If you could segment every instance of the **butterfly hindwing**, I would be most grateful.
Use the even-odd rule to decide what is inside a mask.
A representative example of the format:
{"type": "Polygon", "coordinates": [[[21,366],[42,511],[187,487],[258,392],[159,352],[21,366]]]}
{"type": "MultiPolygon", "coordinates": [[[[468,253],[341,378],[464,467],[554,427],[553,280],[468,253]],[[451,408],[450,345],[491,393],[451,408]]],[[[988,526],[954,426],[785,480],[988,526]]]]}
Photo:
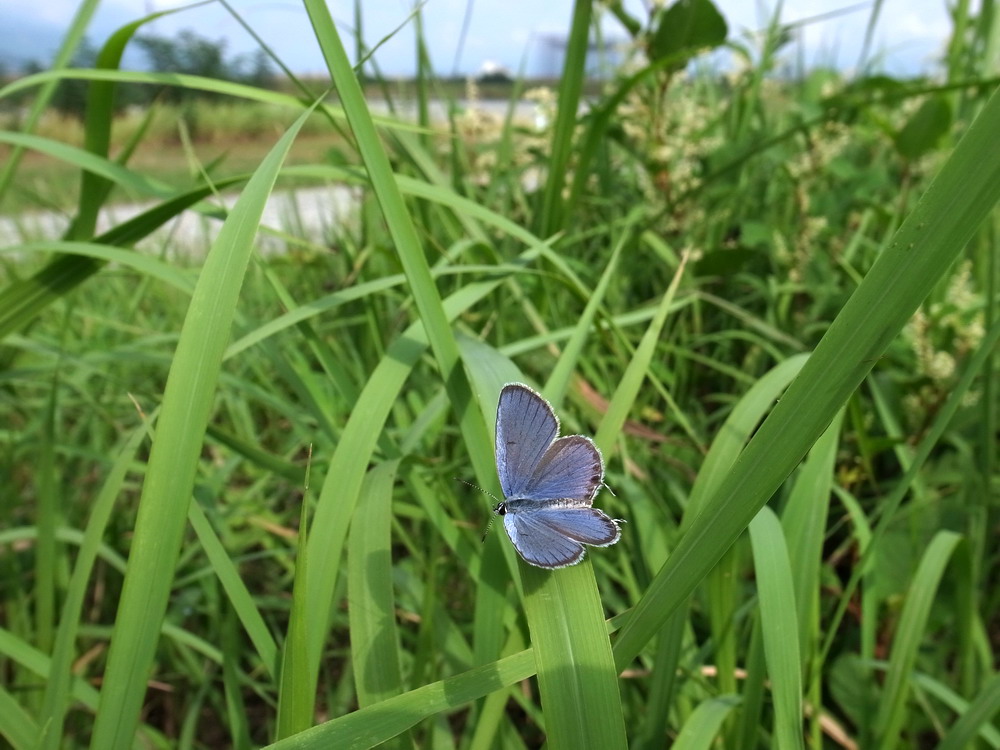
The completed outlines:
{"type": "Polygon", "coordinates": [[[566,507],[564,508],[548,508],[530,512],[532,520],[549,528],[556,532],[577,542],[593,546],[610,546],[620,539],[620,529],[616,520],[609,517],[601,510],[588,507],[566,507]]]}
{"type": "Polygon", "coordinates": [[[524,560],[534,565],[545,568],[555,568],[564,567],[578,563],[584,557],[584,549],[581,544],[561,534],[532,513],[508,512],[504,517],[504,526],[515,548],[524,560]]]}

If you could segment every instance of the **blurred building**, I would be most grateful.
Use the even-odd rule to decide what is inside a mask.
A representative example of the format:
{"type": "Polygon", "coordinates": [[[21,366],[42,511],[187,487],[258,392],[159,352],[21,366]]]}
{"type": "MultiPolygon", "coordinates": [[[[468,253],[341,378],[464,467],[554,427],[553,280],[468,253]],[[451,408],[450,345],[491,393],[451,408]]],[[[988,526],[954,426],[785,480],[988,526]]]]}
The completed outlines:
{"type": "MultiPolygon", "coordinates": [[[[627,39],[619,37],[604,37],[598,40],[591,39],[587,55],[586,70],[588,78],[601,79],[611,77],[625,60],[630,44],[627,39]]],[[[558,78],[562,71],[569,39],[565,34],[550,33],[535,35],[535,67],[534,76],[541,78],[558,78]]]]}

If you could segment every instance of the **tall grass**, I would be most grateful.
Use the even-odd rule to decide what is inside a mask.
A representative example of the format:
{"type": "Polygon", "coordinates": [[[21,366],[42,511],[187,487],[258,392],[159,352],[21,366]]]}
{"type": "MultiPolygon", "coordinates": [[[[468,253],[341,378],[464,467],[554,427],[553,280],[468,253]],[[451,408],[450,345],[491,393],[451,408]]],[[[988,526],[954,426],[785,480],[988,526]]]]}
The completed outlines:
{"type": "Polygon", "coordinates": [[[337,94],[322,103],[207,79],[118,71],[116,62],[142,20],[110,38],[99,71],[47,71],[0,89],[2,98],[45,88],[67,75],[92,81],[90,108],[77,146],[25,128],[0,132],[0,144],[45,154],[82,177],[79,201],[65,238],[2,247],[4,501],[0,543],[0,734],[12,747],[465,747],[928,747],[1000,747],[996,666],[996,367],[1000,96],[978,54],[995,47],[995,26],[963,14],[948,52],[947,81],[844,78],[827,70],[774,79],[779,19],[747,69],[725,77],[697,65],[700,49],[721,43],[726,26],[707,1],[679,4],[648,20],[611,9],[650,59],[582,105],[588,34],[597,8],[576,3],[560,93],[530,93],[549,116],[540,129],[468,104],[434,125],[425,104],[442,91],[422,57],[420,127],[373,115],[345,50],[364,46],[342,38],[323,2],[305,4],[337,94]],[[594,435],[608,465],[600,506],[628,521],[618,545],[591,551],[581,565],[549,573],[522,563],[498,526],[481,542],[490,503],[456,477],[498,494],[491,436],[499,387],[515,380],[540,384],[570,431],[594,435]],[[288,116],[249,173],[212,163],[179,188],[129,165],[149,127],[113,149],[113,87],[124,80],[214,90],[288,116]],[[358,188],[358,222],[334,228],[322,247],[285,226],[266,229],[292,240],[285,255],[254,254],[264,203],[282,184],[341,183],[358,188]],[[134,246],[188,209],[222,225],[201,261],[174,266],[134,246]],[[98,212],[120,187],[153,201],[151,209],[99,235],[98,212]],[[293,165],[285,160],[308,120],[311,133],[328,133],[340,157],[293,165]],[[240,193],[230,210],[214,196],[222,189],[240,193]]]}

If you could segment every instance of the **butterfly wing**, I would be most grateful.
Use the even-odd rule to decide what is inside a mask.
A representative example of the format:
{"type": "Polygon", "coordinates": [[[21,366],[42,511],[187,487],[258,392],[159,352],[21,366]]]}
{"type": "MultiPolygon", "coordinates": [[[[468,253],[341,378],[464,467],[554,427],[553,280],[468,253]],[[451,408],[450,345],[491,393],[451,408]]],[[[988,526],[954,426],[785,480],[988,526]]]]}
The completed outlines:
{"type": "Polygon", "coordinates": [[[551,569],[564,567],[578,563],[583,558],[584,549],[581,544],[567,537],[548,524],[535,512],[507,512],[504,516],[504,526],[516,550],[526,562],[539,567],[551,569]]]}
{"type": "Polygon", "coordinates": [[[616,520],[609,517],[601,510],[587,507],[539,507],[529,501],[529,505],[518,510],[515,505],[508,503],[508,509],[504,517],[505,528],[519,554],[529,563],[544,568],[559,568],[575,564],[584,557],[584,544],[596,546],[610,546],[620,539],[620,529],[616,520]]]}
{"type": "Polygon", "coordinates": [[[506,498],[520,498],[531,481],[558,433],[559,423],[549,404],[538,394],[526,386],[519,384],[509,384],[502,389],[498,404],[495,445],[496,464],[502,490],[506,498]]]}
{"type": "Polygon", "coordinates": [[[534,472],[522,488],[518,497],[533,500],[575,500],[582,506],[590,506],[603,481],[603,461],[599,450],[589,437],[574,435],[557,439],[549,447],[535,467],[534,472]]]}
{"type": "Polygon", "coordinates": [[[576,542],[594,546],[609,546],[614,544],[620,539],[621,533],[617,520],[611,518],[599,509],[587,507],[553,507],[530,512],[532,520],[576,542]]]}

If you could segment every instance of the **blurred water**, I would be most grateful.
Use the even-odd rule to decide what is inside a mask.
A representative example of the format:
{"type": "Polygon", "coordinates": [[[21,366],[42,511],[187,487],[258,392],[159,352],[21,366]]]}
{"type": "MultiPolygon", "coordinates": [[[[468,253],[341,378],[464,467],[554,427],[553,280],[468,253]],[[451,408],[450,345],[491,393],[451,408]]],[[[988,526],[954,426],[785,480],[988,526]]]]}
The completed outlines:
{"type": "MultiPolygon", "coordinates": [[[[262,227],[320,245],[339,235],[350,225],[357,213],[359,190],[345,185],[328,185],[277,191],[271,195],[262,218],[262,227]]],[[[222,221],[188,209],[139,243],[138,247],[177,256],[203,255],[217,235],[222,221]]],[[[0,248],[32,241],[60,238],[70,223],[66,213],[38,211],[12,216],[0,216],[0,248]]],[[[138,215],[157,204],[152,202],[109,205],[99,215],[97,232],[101,233],[138,215]]],[[[259,249],[265,253],[284,252],[288,246],[286,239],[265,230],[258,234],[259,249]]],[[[227,194],[222,197],[224,207],[231,208],[239,194],[227,194]]],[[[214,198],[211,204],[220,205],[214,198]]]]}
{"type": "MultiPolygon", "coordinates": [[[[326,185],[277,191],[269,199],[262,221],[263,226],[308,242],[323,244],[336,236],[356,218],[360,194],[357,189],[344,185],[326,185]]],[[[204,254],[217,235],[221,222],[190,209],[169,222],[148,238],[139,243],[138,247],[167,255],[198,256],[204,254]]],[[[70,215],[55,211],[31,211],[14,216],[0,215],[0,248],[32,241],[60,238],[68,227],[70,215]]],[[[156,202],[149,202],[108,205],[99,214],[97,232],[101,233],[155,206],[156,202]]],[[[456,102],[456,112],[468,111],[470,106],[499,125],[508,114],[509,102],[484,100],[471,103],[465,100],[456,102]]],[[[518,101],[511,115],[520,126],[541,130],[546,126],[546,119],[535,102],[518,101]]],[[[289,246],[286,240],[264,231],[259,234],[260,250],[265,253],[282,252],[289,246]]],[[[416,120],[416,102],[403,100],[396,103],[394,116],[402,120],[416,120]]],[[[430,114],[432,121],[440,123],[448,120],[448,104],[432,100],[430,114]]],[[[536,190],[539,177],[533,171],[524,176],[526,190],[536,190]]],[[[385,102],[373,101],[371,110],[380,115],[389,114],[385,102]]],[[[239,195],[235,193],[223,195],[224,205],[231,207],[239,195]]]]}

